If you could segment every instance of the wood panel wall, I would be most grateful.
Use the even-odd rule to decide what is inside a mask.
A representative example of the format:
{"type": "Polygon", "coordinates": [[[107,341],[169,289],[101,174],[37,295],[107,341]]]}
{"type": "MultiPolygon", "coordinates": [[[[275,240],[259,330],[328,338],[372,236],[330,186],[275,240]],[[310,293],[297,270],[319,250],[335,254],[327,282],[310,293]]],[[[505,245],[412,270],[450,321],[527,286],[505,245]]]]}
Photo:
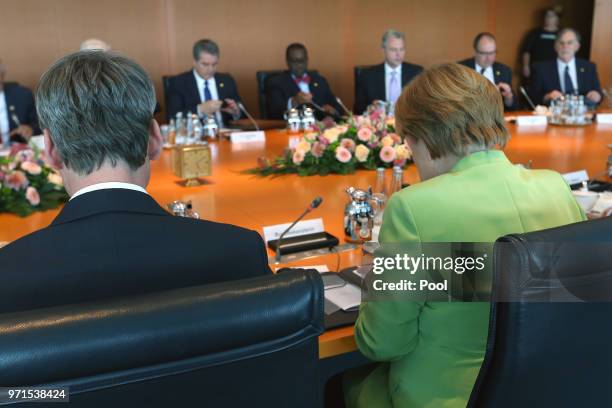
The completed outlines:
{"type": "MultiPolygon", "coordinates": [[[[110,43],[113,49],[131,57],[143,65],[154,79],[161,102],[161,76],[179,73],[191,67],[191,46],[197,39],[208,37],[217,41],[221,49],[220,71],[231,73],[237,81],[241,95],[249,109],[258,114],[255,74],[257,70],[284,68],[284,51],[287,44],[296,41],[303,42],[309,49],[311,66],[327,77],[334,91],[350,107],[353,102],[353,66],[381,62],[380,37],[385,29],[394,28],[405,32],[407,37],[407,60],[425,66],[469,57],[472,53],[471,42],[475,34],[486,29],[498,37],[498,60],[512,66],[518,71],[518,51],[521,39],[528,29],[539,24],[540,10],[552,4],[552,0],[377,0],[313,0],[306,2],[299,0],[241,0],[225,1],[195,0],[20,0],[0,0],[2,19],[0,26],[0,56],[8,67],[8,80],[15,80],[31,87],[35,86],[40,75],[55,59],[78,48],[81,41],[89,37],[98,37],[110,43]]],[[[609,9],[610,0],[598,0],[597,4],[606,2],[609,9]]],[[[609,23],[597,32],[611,29],[609,23]]]]}
{"type": "Polygon", "coordinates": [[[597,63],[598,72],[601,84],[603,88],[608,90],[608,104],[612,108],[612,95],[609,94],[612,89],[612,54],[611,50],[612,36],[612,0],[596,0],[593,22],[593,27],[591,45],[591,60],[597,63]]]}

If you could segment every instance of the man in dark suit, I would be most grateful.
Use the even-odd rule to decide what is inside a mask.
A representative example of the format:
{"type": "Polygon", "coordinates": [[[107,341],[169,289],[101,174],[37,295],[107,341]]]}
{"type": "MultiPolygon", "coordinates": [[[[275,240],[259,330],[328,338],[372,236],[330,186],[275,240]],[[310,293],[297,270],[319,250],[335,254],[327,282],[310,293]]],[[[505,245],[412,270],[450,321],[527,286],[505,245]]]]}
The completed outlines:
{"type": "Polygon", "coordinates": [[[231,75],[217,72],[220,51],[218,45],[210,39],[203,39],[196,42],[193,47],[193,69],[185,72],[169,79],[166,98],[167,103],[166,110],[166,116],[169,121],[178,112],[198,114],[202,117],[213,115],[220,126],[227,125],[232,121],[241,117],[241,111],[238,105],[241,101],[236,84],[231,75]]]}
{"type": "Polygon", "coordinates": [[[162,209],[145,190],[150,176],[150,161],[159,157],[162,146],[162,136],[153,115],[156,99],[152,82],[141,67],[127,58],[106,52],[79,52],[59,59],[42,77],[37,92],[37,109],[44,132],[45,152],[53,167],[58,169],[71,198],[50,226],[17,240],[0,250],[0,313],[130,295],[270,274],[263,240],[256,232],[230,225],[172,216],[162,209]]]}
{"type": "Polygon", "coordinates": [[[561,97],[565,94],[585,95],[586,103],[593,105],[598,104],[602,99],[602,92],[597,73],[596,65],[588,61],[574,57],[580,46],[580,34],[575,30],[568,27],[559,31],[555,45],[557,56],[556,60],[537,63],[533,67],[532,97],[536,103],[547,104],[551,101],[561,97]]]}
{"type": "Polygon", "coordinates": [[[306,105],[313,106],[317,118],[321,119],[327,116],[337,117],[341,109],[325,78],[314,71],[308,71],[308,55],[306,47],[299,43],[293,43],[286,48],[286,62],[289,69],[281,74],[270,77],[267,82],[265,88],[267,96],[269,115],[271,119],[283,119],[284,113],[289,109],[306,105]]]}
{"type": "Polygon", "coordinates": [[[358,76],[356,82],[354,111],[358,114],[363,113],[370,104],[377,100],[386,101],[394,104],[400,93],[402,88],[408,84],[411,80],[424,69],[420,66],[404,62],[405,54],[405,37],[403,33],[395,30],[388,30],[383,34],[382,41],[382,47],[384,54],[385,62],[381,64],[362,70],[358,76]]]}
{"type": "Polygon", "coordinates": [[[507,66],[496,61],[496,56],[497,50],[495,37],[490,33],[486,32],[482,32],[475,37],[473,43],[474,52],[474,57],[458,62],[461,64],[469,67],[475,70],[484,76],[498,88],[504,103],[505,110],[513,110],[516,106],[516,101],[511,88],[512,80],[512,70],[507,66]]]}
{"type": "Polygon", "coordinates": [[[37,119],[35,109],[34,99],[32,93],[28,88],[21,86],[16,83],[5,83],[6,68],[0,59],[0,147],[3,145],[7,146],[11,141],[21,142],[25,143],[30,138],[34,132],[38,132],[37,119]]]}

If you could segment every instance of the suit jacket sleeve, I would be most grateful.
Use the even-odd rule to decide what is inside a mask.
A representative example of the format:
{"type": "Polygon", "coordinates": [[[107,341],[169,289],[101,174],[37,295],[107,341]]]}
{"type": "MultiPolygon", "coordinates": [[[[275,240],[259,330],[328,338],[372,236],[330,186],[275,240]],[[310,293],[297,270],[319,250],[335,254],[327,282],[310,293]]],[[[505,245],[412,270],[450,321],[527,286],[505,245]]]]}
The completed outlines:
{"type": "Polygon", "coordinates": [[[363,69],[357,80],[355,93],[354,114],[360,114],[364,112],[368,105],[367,96],[366,86],[367,78],[368,73],[363,69]]]}
{"type": "Polygon", "coordinates": [[[193,113],[197,112],[198,103],[188,102],[187,97],[188,92],[183,76],[181,76],[169,79],[166,113],[167,121],[175,117],[176,113],[181,112],[186,113],[190,111],[193,113]]]}
{"type": "Polygon", "coordinates": [[[287,95],[282,85],[281,74],[276,77],[270,78],[266,86],[267,90],[268,110],[269,117],[272,119],[282,119],[287,106],[287,100],[291,95],[287,95]]]}
{"type": "MultiPolygon", "coordinates": [[[[234,79],[231,75],[224,75],[224,83],[226,88],[227,86],[227,91],[225,91],[223,97],[220,96],[220,99],[227,98],[233,99],[237,103],[243,103],[239,95],[236,83],[234,79]]],[[[234,118],[230,113],[222,112],[223,121],[227,124],[235,119],[239,119],[245,116],[241,111],[237,118],[234,118]]]]}
{"type": "Polygon", "coordinates": [[[585,94],[592,90],[594,90],[598,92],[603,99],[603,94],[601,86],[598,77],[596,64],[595,63],[591,63],[592,71],[591,73],[592,77],[592,89],[585,90],[585,94]]]}
{"type": "Polygon", "coordinates": [[[263,271],[263,275],[272,274],[272,272],[269,266],[267,253],[264,242],[261,237],[257,232],[253,231],[254,239],[255,246],[257,249],[258,255],[260,259],[259,262],[261,266],[261,270],[263,271]]]}
{"type": "Polygon", "coordinates": [[[540,64],[534,64],[533,69],[532,75],[533,75],[530,95],[532,99],[535,104],[545,104],[544,99],[544,95],[550,91],[545,89],[544,79],[543,66],[540,64]]]}
{"type": "Polygon", "coordinates": [[[36,135],[41,133],[38,122],[35,106],[34,98],[32,93],[29,89],[25,89],[26,91],[25,104],[26,102],[26,114],[25,123],[31,126],[33,130],[33,134],[36,135]]]}
{"type": "Polygon", "coordinates": [[[329,84],[325,78],[321,77],[320,81],[325,90],[324,97],[323,104],[328,104],[335,108],[334,109],[340,114],[344,113],[342,108],[337,101],[335,96],[331,90],[329,84]]]}
{"type": "MultiPolygon", "coordinates": [[[[419,317],[425,302],[410,301],[402,299],[399,300],[382,300],[363,302],[361,306],[355,329],[355,337],[357,346],[366,357],[376,361],[392,361],[412,352],[417,345],[419,329],[419,317]]],[[[384,244],[395,243],[420,243],[416,225],[409,209],[398,197],[392,197],[385,211],[383,224],[380,235],[380,242],[384,244]]],[[[390,271],[386,271],[373,279],[388,280],[390,271]]],[[[385,256],[384,252],[376,256],[385,256]]],[[[387,254],[387,256],[394,256],[394,254],[387,254]]]]}

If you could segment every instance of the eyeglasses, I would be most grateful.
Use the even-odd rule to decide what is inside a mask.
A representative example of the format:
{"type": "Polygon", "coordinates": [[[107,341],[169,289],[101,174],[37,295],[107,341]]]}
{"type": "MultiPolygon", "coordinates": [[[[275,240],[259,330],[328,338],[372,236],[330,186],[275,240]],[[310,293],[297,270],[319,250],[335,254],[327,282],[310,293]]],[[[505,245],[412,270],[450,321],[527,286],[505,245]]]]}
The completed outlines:
{"type": "Polygon", "coordinates": [[[309,60],[307,59],[287,59],[287,62],[292,64],[296,64],[305,63],[309,60]]]}
{"type": "Polygon", "coordinates": [[[485,52],[476,50],[476,53],[480,55],[487,56],[491,56],[496,55],[496,50],[488,52],[485,52]]]}

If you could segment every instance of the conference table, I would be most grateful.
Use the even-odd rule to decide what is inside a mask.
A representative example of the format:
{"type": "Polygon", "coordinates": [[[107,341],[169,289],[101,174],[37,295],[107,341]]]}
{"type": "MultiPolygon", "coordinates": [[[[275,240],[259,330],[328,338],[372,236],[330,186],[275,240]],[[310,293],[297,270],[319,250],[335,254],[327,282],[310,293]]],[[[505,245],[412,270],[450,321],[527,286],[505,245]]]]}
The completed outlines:
{"type": "MultiPolygon", "coordinates": [[[[175,200],[190,201],[200,218],[239,225],[262,233],[262,227],[292,222],[317,195],[323,198],[321,206],[308,215],[306,219],[323,218],[325,230],[344,242],[343,221],[344,208],[349,199],[345,191],[347,187],[367,188],[375,183],[375,172],[362,170],[349,175],[334,175],[301,177],[295,174],[264,178],[244,173],[245,169],[256,167],[258,158],[279,156],[287,146],[299,140],[300,135],[277,129],[266,131],[265,142],[233,143],[226,139],[211,142],[212,160],[212,175],[204,178],[205,184],[194,187],[184,187],[173,173],[170,150],[165,150],[158,161],[153,162],[151,180],[146,190],[163,206],[175,200]]],[[[534,126],[521,126],[508,122],[508,128],[512,136],[504,151],[513,163],[530,164],[533,169],[552,169],[562,173],[586,169],[591,178],[607,179],[606,164],[612,142],[612,124],[596,124],[580,127],[534,126]]],[[[24,218],[9,214],[0,214],[0,241],[11,241],[48,225],[60,210],[59,209],[36,213],[24,218]]],[[[355,350],[352,326],[329,330],[320,337],[320,359],[338,356],[355,350]]],[[[357,249],[341,252],[339,257],[333,253],[280,265],[271,265],[273,271],[282,266],[326,265],[333,271],[362,263],[362,251],[357,249]]],[[[408,165],[404,173],[404,182],[411,184],[420,181],[414,165],[408,165]]],[[[388,170],[386,177],[390,183],[392,170],[388,170]]]]}

